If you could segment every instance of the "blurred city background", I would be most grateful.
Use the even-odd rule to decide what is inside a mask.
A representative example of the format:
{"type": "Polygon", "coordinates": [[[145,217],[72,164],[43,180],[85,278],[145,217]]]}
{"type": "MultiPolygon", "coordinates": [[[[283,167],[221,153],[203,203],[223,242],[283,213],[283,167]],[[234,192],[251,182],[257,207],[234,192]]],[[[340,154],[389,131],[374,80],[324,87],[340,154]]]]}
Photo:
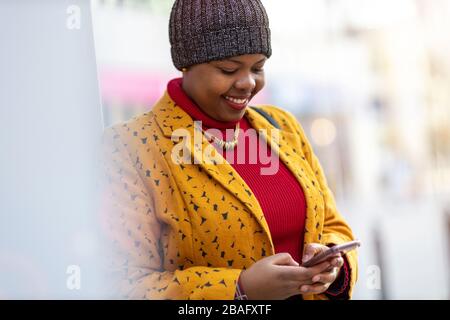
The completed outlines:
{"type": "MultiPolygon", "coordinates": [[[[448,275],[450,258],[450,0],[262,0],[269,15],[272,33],[273,56],[266,64],[266,87],[252,102],[272,104],[292,112],[304,128],[323,166],[341,212],[352,226],[355,236],[361,240],[359,278],[354,299],[450,299],[450,279],[448,275]]],[[[173,0],[94,0],[92,4],[95,41],[105,125],[116,123],[148,110],[163,93],[169,80],[182,75],[172,66],[168,33],[168,21],[173,0]]]]}

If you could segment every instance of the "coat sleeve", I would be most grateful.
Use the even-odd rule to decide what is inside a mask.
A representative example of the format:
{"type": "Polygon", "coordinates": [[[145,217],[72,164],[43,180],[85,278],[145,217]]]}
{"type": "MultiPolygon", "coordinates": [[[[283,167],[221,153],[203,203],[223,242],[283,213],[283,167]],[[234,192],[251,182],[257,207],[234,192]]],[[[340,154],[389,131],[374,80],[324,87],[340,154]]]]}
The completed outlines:
{"type": "MultiPolygon", "coordinates": [[[[318,181],[323,195],[325,206],[325,219],[321,241],[323,245],[340,244],[354,240],[354,237],[351,229],[337,209],[334,197],[332,192],[329,188],[327,182],[324,172],[301,126],[295,117],[291,113],[284,111],[289,119],[290,125],[299,137],[303,152],[318,181]]],[[[358,278],[358,260],[357,251],[355,250],[346,253],[346,257],[350,271],[349,288],[349,300],[352,296],[354,287],[358,278]]],[[[320,295],[319,299],[324,297],[324,295],[320,295]]]]}
{"type": "Polygon", "coordinates": [[[234,298],[236,283],[242,269],[215,268],[196,266],[180,270],[167,271],[163,269],[164,261],[164,254],[160,244],[160,239],[162,231],[162,223],[158,220],[153,199],[152,191],[147,189],[134,165],[129,153],[116,130],[112,127],[106,129],[103,136],[102,153],[104,176],[101,216],[104,224],[105,241],[112,246],[108,250],[108,268],[109,286],[112,297],[116,298],[137,299],[175,299],[179,300],[194,299],[212,299],[225,300],[234,298]]]}

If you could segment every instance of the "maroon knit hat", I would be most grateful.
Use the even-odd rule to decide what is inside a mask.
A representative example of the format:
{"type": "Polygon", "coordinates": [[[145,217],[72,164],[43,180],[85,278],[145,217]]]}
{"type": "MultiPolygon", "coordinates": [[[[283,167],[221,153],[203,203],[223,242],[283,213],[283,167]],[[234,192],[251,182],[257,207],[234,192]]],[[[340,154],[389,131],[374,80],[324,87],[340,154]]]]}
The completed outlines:
{"type": "Polygon", "coordinates": [[[268,16],[260,0],[176,0],[171,11],[169,27],[169,34],[172,59],[175,66],[178,70],[193,65],[240,55],[261,53],[269,58],[272,54],[268,16]]]}

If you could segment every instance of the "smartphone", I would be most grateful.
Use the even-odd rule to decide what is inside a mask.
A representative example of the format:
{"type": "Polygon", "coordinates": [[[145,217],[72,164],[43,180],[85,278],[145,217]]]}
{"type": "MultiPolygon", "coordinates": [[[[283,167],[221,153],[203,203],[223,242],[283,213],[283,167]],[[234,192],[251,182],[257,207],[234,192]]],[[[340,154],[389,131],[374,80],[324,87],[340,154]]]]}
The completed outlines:
{"type": "Polygon", "coordinates": [[[354,240],[356,241],[353,241],[338,245],[336,245],[321,253],[320,253],[312,258],[301,265],[303,267],[311,267],[322,262],[335,255],[339,253],[343,254],[350,251],[355,249],[361,245],[361,242],[358,240],[354,240]]]}

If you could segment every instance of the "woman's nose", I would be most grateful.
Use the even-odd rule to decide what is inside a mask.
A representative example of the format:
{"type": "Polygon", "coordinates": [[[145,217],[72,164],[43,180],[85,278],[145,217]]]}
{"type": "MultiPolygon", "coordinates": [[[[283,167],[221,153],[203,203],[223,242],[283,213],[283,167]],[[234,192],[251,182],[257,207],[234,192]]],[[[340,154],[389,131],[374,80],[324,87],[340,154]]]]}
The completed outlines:
{"type": "Polygon", "coordinates": [[[242,77],[236,81],[235,86],[238,89],[242,91],[251,92],[252,92],[256,85],[256,81],[252,75],[250,74],[247,75],[242,77]]]}

